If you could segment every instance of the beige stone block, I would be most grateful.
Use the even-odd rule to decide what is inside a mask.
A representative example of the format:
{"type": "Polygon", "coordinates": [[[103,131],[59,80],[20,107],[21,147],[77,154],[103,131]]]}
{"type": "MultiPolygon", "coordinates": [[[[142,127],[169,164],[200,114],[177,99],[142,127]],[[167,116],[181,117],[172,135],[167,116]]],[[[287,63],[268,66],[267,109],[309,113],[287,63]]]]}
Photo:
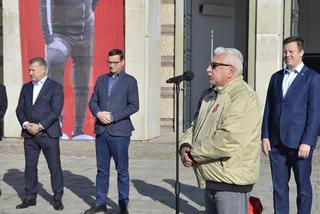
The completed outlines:
{"type": "Polygon", "coordinates": [[[173,111],[174,113],[174,99],[170,98],[161,98],[160,107],[160,112],[161,118],[174,118],[173,111]]]}
{"type": "Polygon", "coordinates": [[[145,0],[125,0],[126,10],[133,10],[138,9],[138,10],[146,8],[145,7],[145,0]]]}
{"type": "Polygon", "coordinates": [[[7,88],[8,102],[8,108],[4,120],[4,133],[6,137],[19,137],[21,132],[21,128],[16,118],[15,110],[17,105],[21,86],[22,86],[22,77],[21,54],[19,24],[19,13],[17,9],[17,1],[5,0],[3,3],[3,57],[4,64],[3,71],[3,81],[7,88]]]}
{"type": "Polygon", "coordinates": [[[174,24],[174,4],[161,4],[160,10],[161,24],[174,24]]]}
{"type": "Polygon", "coordinates": [[[256,90],[262,103],[264,104],[265,99],[270,78],[272,74],[282,68],[282,36],[276,34],[272,35],[266,34],[268,35],[257,35],[257,44],[256,67],[256,90]]]}
{"type": "Polygon", "coordinates": [[[126,3],[126,35],[125,39],[126,53],[126,68],[127,72],[135,76],[138,82],[138,86],[140,103],[140,111],[132,116],[132,120],[135,127],[138,127],[132,136],[132,140],[143,140],[153,138],[160,135],[160,85],[159,81],[160,77],[160,48],[161,44],[160,19],[160,2],[156,1],[138,0],[128,0],[126,3]]]}
{"type": "Polygon", "coordinates": [[[2,9],[5,10],[18,10],[19,6],[19,0],[2,0],[2,9]]]}
{"type": "Polygon", "coordinates": [[[161,67],[160,85],[160,87],[168,87],[168,85],[173,85],[171,84],[166,83],[166,80],[174,76],[174,68],[172,67],[161,67]]]}
{"type": "Polygon", "coordinates": [[[270,34],[282,32],[283,24],[283,1],[275,0],[260,0],[258,4],[257,5],[257,34],[270,34]]]}
{"type": "Polygon", "coordinates": [[[174,53],[174,36],[168,35],[162,35],[161,38],[161,55],[164,56],[172,55],[173,57],[174,53]]]}

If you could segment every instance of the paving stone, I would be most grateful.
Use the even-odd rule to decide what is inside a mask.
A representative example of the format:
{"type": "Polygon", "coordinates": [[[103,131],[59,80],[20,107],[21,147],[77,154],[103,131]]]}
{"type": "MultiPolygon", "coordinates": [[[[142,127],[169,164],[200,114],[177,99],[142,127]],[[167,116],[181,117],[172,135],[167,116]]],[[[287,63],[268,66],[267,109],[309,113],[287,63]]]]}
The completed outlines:
{"type": "MultiPolygon", "coordinates": [[[[95,145],[93,141],[60,141],[61,158],[65,184],[63,202],[66,208],[62,211],[55,211],[51,205],[52,192],[50,184],[50,175],[43,155],[40,156],[38,169],[39,177],[39,189],[37,201],[37,205],[23,210],[16,210],[15,207],[20,201],[23,196],[24,186],[24,161],[23,142],[21,138],[7,138],[0,142],[0,166],[2,195],[0,199],[0,214],[43,214],[60,213],[75,214],[82,213],[95,203],[95,180],[96,172],[95,145]]],[[[174,133],[165,133],[159,138],[148,141],[132,141],[129,148],[130,164],[130,197],[129,212],[135,214],[160,214],[175,213],[175,184],[176,180],[175,141],[174,133]]],[[[186,168],[179,164],[180,198],[180,213],[192,214],[203,213],[204,209],[204,192],[197,187],[193,170],[186,168]]],[[[273,213],[272,200],[272,187],[269,160],[261,154],[261,167],[260,176],[253,190],[252,195],[259,197],[264,205],[264,214],[273,213]]],[[[312,213],[320,213],[320,183],[319,150],[317,149],[314,154],[312,179],[314,194],[312,213]]],[[[117,201],[117,187],[116,174],[113,163],[111,167],[110,187],[108,197],[108,214],[118,213],[117,201]]],[[[296,189],[293,179],[290,180],[290,213],[296,213],[295,201],[296,189]]]]}

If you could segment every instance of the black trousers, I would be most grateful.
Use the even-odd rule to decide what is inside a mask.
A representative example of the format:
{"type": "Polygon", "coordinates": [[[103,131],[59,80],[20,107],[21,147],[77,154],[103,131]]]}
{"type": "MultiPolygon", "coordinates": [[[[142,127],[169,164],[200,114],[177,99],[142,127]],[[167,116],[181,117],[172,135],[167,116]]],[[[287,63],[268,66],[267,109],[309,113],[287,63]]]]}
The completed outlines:
{"type": "Polygon", "coordinates": [[[2,141],[3,133],[3,119],[4,118],[0,117],[0,141],[2,141]]]}
{"type": "Polygon", "coordinates": [[[60,154],[59,142],[59,138],[50,138],[44,134],[43,135],[32,137],[34,138],[25,138],[24,141],[25,163],[25,200],[35,200],[37,196],[38,188],[38,170],[37,168],[39,157],[41,149],[43,153],[47,162],[51,177],[51,184],[54,195],[53,196],[53,201],[61,200],[63,193],[63,176],[61,167],[60,154]]]}

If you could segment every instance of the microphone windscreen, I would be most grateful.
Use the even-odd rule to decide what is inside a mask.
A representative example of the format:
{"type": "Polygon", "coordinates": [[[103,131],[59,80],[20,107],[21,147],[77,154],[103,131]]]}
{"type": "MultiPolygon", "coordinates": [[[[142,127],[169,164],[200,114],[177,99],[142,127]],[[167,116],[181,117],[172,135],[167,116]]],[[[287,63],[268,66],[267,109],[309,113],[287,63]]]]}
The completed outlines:
{"type": "Polygon", "coordinates": [[[190,71],[186,71],[188,72],[184,72],[183,77],[184,75],[184,80],[187,81],[191,81],[194,77],[194,73],[190,71]]]}

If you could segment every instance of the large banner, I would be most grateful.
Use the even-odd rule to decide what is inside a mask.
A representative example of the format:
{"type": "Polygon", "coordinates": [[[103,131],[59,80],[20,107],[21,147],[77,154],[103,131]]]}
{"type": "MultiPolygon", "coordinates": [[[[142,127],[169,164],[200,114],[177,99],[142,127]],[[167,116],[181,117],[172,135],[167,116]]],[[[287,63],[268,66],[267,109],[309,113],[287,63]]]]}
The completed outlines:
{"type": "Polygon", "coordinates": [[[25,83],[31,80],[28,70],[28,62],[31,58],[41,56],[47,58],[48,76],[64,85],[65,98],[63,112],[61,116],[61,122],[64,135],[62,139],[89,139],[94,137],[93,131],[94,119],[88,108],[88,101],[92,93],[95,81],[99,75],[107,72],[107,54],[111,49],[116,48],[124,50],[124,5],[123,0],[19,0],[21,44],[21,49],[23,69],[23,81],[25,83]]]}

